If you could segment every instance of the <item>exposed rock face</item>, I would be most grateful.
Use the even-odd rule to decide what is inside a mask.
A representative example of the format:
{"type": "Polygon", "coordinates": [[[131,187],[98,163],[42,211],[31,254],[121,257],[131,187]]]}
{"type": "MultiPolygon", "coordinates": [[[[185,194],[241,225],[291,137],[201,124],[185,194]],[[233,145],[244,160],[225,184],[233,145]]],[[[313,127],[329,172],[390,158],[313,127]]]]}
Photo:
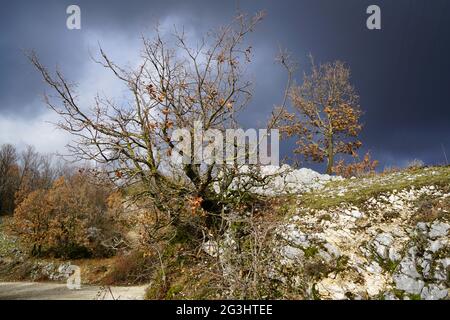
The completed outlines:
{"type": "MultiPolygon", "coordinates": [[[[230,189],[237,189],[247,184],[249,180],[251,180],[250,176],[253,174],[263,179],[260,183],[252,181],[253,188],[249,191],[262,195],[271,196],[290,193],[298,193],[321,189],[328,181],[340,180],[344,179],[338,176],[332,176],[325,174],[321,174],[313,170],[307,168],[295,169],[286,164],[281,166],[262,166],[258,172],[251,172],[249,166],[242,166],[241,173],[248,175],[239,179],[235,179],[230,189]]],[[[215,186],[216,192],[220,192],[219,186],[215,186]]]]}
{"type": "Polygon", "coordinates": [[[450,193],[446,194],[434,186],[398,191],[373,197],[357,206],[345,204],[326,210],[313,210],[299,207],[298,213],[277,231],[282,239],[279,243],[281,247],[280,254],[279,273],[282,280],[286,280],[284,270],[290,265],[290,275],[298,274],[302,280],[297,285],[308,284],[306,291],[312,293],[306,298],[340,299],[448,299],[450,283],[450,237],[449,207],[438,208],[438,213],[427,221],[419,221],[420,217],[416,214],[418,199],[434,199],[438,202],[449,201],[450,193]],[[307,267],[311,264],[321,266],[321,272],[307,267]]]}
{"type": "Polygon", "coordinates": [[[41,262],[39,261],[34,263],[31,269],[30,279],[34,281],[44,280],[59,281],[65,281],[69,277],[72,272],[70,269],[71,263],[69,262],[59,264],[51,262],[41,262]]]}
{"type": "MultiPolygon", "coordinates": [[[[265,186],[253,187],[252,191],[263,195],[298,194],[295,214],[289,211],[289,217],[278,221],[272,245],[267,246],[264,273],[271,283],[281,284],[278,294],[295,298],[320,299],[450,299],[450,198],[449,187],[450,171],[447,167],[425,169],[349,179],[323,175],[308,169],[293,170],[288,167],[266,167],[261,174],[272,178],[265,186]]],[[[218,255],[228,275],[239,276],[239,272],[228,272],[233,266],[233,257],[242,254],[228,245],[226,239],[221,243],[207,242],[203,250],[214,256],[218,255]]],[[[235,187],[240,188],[237,181],[235,187]]]]}
{"type": "Polygon", "coordinates": [[[261,187],[256,190],[257,193],[265,195],[276,195],[286,193],[298,193],[308,191],[321,189],[325,183],[335,180],[342,180],[342,178],[337,176],[332,176],[325,174],[321,174],[313,170],[307,168],[293,169],[287,165],[280,166],[282,167],[270,166],[266,166],[262,167],[262,175],[265,176],[274,176],[273,177],[268,184],[261,187]]]}

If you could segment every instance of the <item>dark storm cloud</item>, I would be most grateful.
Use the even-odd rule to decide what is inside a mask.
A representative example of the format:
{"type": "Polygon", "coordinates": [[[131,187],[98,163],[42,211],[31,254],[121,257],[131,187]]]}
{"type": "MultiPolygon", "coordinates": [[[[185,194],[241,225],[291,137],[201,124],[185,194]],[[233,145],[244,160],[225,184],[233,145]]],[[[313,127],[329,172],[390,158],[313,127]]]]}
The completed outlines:
{"type": "MultiPolygon", "coordinates": [[[[2,76],[0,80],[0,114],[12,113],[30,117],[41,111],[37,109],[31,109],[31,104],[44,91],[44,87],[36,73],[32,69],[25,56],[26,50],[36,49],[46,64],[53,65],[62,57],[73,65],[82,63],[83,57],[78,56],[75,48],[80,46],[81,37],[76,34],[68,34],[66,29],[60,27],[65,25],[65,6],[61,3],[54,1],[47,6],[37,1],[18,1],[13,4],[2,4],[0,16],[0,68],[2,76]]],[[[76,68],[66,67],[71,75],[76,75],[76,68]]]]}
{"type": "MultiPolygon", "coordinates": [[[[201,33],[229,21],[237,9],[251,13],[264,9],[268,15],[251,39],[254,50],[254,65],[250,70],[255,82],[254,100],[246,113],[241,116],[244,126],[263,126],[273,105],[280,102],[285,81],[283,70],[273,62],[279,46],[287,48],[301,65],[296,78],[300,83],[300,74],[307,69],[307,54],[312,53],[318,63],[338,59],[346,62],[352,70],[352,81],[361,97],[365,126],[363,134],[364,150],[368,150],[385,165],[404,165],[407,160],[419,158],[430,163],[443,162],[442,145],[450,155],[450,110],[449,106],[450,68],[450,3],[445,0],[426,1],[422,0],[413,1],[317,0],[293,1],[38,1],[17,1],[3,5],[0,15],[0,69],[2,73],[0,80],[0,114],[32,119],[46,108],[35,108],[37,97],[45,88],[22,54],[21,49],[35,49],[48,66],[59,65],[70,79],[83,82],[84,72],[89,61],[88,46],[93,42],[105,40],[103,35],[117,35],[117,39],[125,39],[121,51],[129,48],[131,41],[154,26],[156,22],[173,21],[201,33]],[[70,31],[65,28],[65,8],[72,3],[80,5],[82,12],[82,30],[70,31]],[[382,30],[370,31],[365,27],[366,7],[371,4],[380,5],[382,13],[382,30]]],[[[119,54],[121,43],[111,47],[111,56],[119,54]]],[[[292,148],[292,144],[284,144],[281,149],[287,152],[292,148]]]]}
{"type": "Polygon", "coordinates": [[[105,32],[122,34],[129,38],[138,38],[141,33],[152,28],[167,16],[186,16],[184,23],[201,30],[206,27],[210,28],[220,20],[224,21],[232,16],[233,6],[220,5],[206,6],[200,2],[194,2],[195,6],[179,1],[80,1],[76,2],[82,9],[82,31],[71,31],[66,29],[66,9],[74,1],[21,1],[3,4],[0,13],[0,69],[3,75],[0,80],[0,111],[4,114],[8,113],[19,114],[24,117],[32,117],[45,109],[31,109],[30,104],[44,91],[45,87],[36,73],[25,58],[24,51],[35,50],[46,66],[54,67],[57,63],[64,71],[66,76],[71,79],[77,79],[82,66],[89,62],[89,52],[92,48],[87,46],[84,40],[90,31],[96,31],[100,38],[94,41],[102,42],[101,35],[105,32]],[[218,8],[222,13],[229,12],[223,19],[218,19],[213,14],[218,8]]]}

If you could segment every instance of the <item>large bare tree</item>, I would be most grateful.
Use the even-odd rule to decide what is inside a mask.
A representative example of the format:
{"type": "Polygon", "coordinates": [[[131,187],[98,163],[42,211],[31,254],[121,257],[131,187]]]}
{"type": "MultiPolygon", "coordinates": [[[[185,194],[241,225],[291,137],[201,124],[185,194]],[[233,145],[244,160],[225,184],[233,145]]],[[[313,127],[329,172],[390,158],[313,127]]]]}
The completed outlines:
{"type": "Polygon", "coordinates": [[[213,211],[222,195],[214,191],[213,183],[230,184],[234,176],[223,175],[223,171],[231,169],[225,166],[219,170],[220,163],[199,164],[194,161],[195,154],[191,155],[193,161],[183,164],[181,170],[176,171],[168,160],[176,148],[176,143],[171,138],[174,128],[189,128],[192,136],[195,122],[200,122],[204,130],[215,129],[222,131],[235,125],[235,115],[248,104],[251,97],[251,84],[244,75],[251,58],[252,48],[246,42],[245,38],[263,17],[263,12],[251,17],[240,14],[228,25],[210,32],[198,42],[192,44],[183,30],[175,30],[172,39],[163,39],[157,28],[153,38],[142,37],[143,46],[140,65],[132,69],[119,66],[99,47],[99,58],[94,60],[104,67],[128,89],[130,100],[118,103],[109,97],[97,96],[92,106],[80,105],[75,84],[67,80],[60,71],[50,72],[39,60],[35,52],[29,55],[30,60],[56,95],[45,95],[45,103],[62,118],[57,125],[77,138],[68,147],[73,157],[82,160],[94,161],[107,168],[108,176],[123,186],[137,185],[143,186],[141,195],[151,199],[156,208],[170,214],[175,220],[179,210],[186,202],[186,198],[194,198],[205,210],[213,211]],[[222,171],[221,178],[218,178],[218,171],[222,171]]]}

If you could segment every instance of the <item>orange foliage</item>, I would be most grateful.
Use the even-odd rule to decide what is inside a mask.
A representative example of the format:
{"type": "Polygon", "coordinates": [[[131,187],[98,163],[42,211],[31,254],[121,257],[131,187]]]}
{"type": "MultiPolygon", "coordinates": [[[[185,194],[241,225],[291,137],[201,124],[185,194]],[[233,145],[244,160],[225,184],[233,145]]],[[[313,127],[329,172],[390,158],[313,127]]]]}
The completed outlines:
{"type": "MultiPolygon", "coordinates": [[[[362,160],[360,161],[348,164],[343,160],[338,161],[336,165],[333,168],[333,172],[339,175],[347,178],[350,177],[356,177],[363,176],[369,174],[374,173],[377,166],[379,162],[376,160],[372,160],[369,152],[367,152],[362,160]]],[[[355,158],[358,159],[357,155],[355,158]]]]}
{"type": "Polygon", "coordinates": [[[197,213],[200,208],[201,210],[201,205],[203,201],[202,197],[197,196],[189,200],[189,204],[191,209],[192,214],[193,214],[197,213]]]}
{"type": "MultiPolygon", "coordinates": [[[[30,249],[32,255],[49,254],[60,257],[72,258],[88,256],[94,254],[103,254],[100,250],[105,250],[101,244],[114,222],[108,211],[108,194],[111,192],[108,187],[95,186],[86,175],[79,173],[67,179],[61,177],[54,182],[51,188],[47,190],[39,189],[28,194],[15,210],[13,221],[10,228],[20,239],[25,246],[30,249]]],[[[109,204],[117,207],[117,201],[109,198],[109,204]]]]}
{"type": "Polygon", "coordinates": [[[310,74],[305,74],[302,85],[291,88],[289,95],[294,112],[279,109],[279,117],[276,121],[281,132],[289,137],[297,136],[297,147],[294,152],[302,155],[305,159],[321,163],[327,161],[327,173],[331,173],[334,165],[334,157],[339,154],[355,155],[356,150],[363,144],[357,139],[362,127],[360,123],[361,111],[359,105],[359,98],[350,82],[350,70],[344,63],[337,61],[316,66],[311,58],[312,67],[310,74]]]}

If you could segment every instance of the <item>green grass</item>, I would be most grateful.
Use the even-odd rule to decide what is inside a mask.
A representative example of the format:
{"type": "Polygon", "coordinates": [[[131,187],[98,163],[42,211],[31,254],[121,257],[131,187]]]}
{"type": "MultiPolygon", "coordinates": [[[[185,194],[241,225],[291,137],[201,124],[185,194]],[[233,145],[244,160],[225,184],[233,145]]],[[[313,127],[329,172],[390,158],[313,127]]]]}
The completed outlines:
{"type": "Polygon", "coordinates": [[[413,187],[418,188],[429,185],[442,186],[446,186],[450,185],[450,166],[444,167],[434,167],[414,169],[388,174],[380,174],[368,177],[352,179],[348,179],[341,181],[333,181],[327,184],[323,189],[305,194],[299,197],[300,205],[307,208],[316,209],[325,209],[337,206],[342,203],[347,203],[356,205],[360,204],[373,197],[396,190],[409,189],[413,187]]]}
{"type": "Polygon", "coordinates": [[[319,251],[317,247],[313,246],[303,249],[304,253],[306,258],[314,257],[319,251]]]}

